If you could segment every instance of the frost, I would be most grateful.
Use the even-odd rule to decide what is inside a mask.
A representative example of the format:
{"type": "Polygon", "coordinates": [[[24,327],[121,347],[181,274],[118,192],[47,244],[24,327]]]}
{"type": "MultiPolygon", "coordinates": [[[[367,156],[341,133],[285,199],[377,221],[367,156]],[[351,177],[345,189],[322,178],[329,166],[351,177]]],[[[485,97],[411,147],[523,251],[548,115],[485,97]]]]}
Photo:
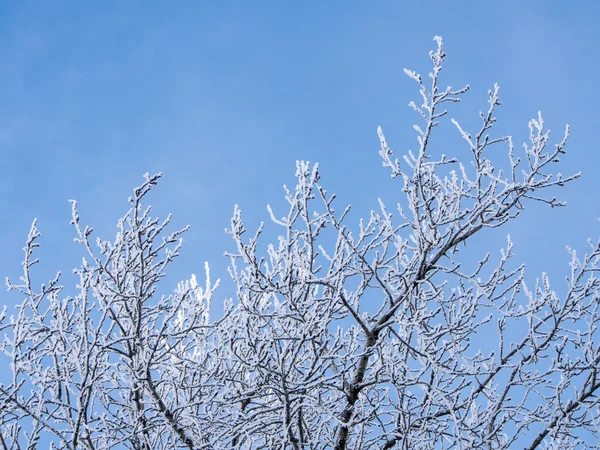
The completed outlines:
{"type": "Polygon", "coordinates": [[[383,166],[399,181],[400,200],[391,210],[382,201],[356,226],[346,222],[350,208],[338,209],[323,186],[318,166],[302,160],[296,163],[296,187],[284,188],[287,205],[282,216],[267,208],[271,222],[248,236],[240,209],[236,204],[228,232],[233,240],[229,270],[235,289],[235,300],[225,299],[223,316],[211,318],[211,304],[220,281],[213,282],[206,262],[203,286],[193,274],[167,295],[161,282],[180,249],[185,228],[169,233],[171,216],[160,222],[143,203],[161,175],[148,176],[129,199],[130,209],[118,222],[114,241],[92,240],[92,228],[81,225],[76,202],[72,201],[72,224],[85,257],[74,271],[77,281],[74,296],[64,295],[59,275],[38,289],[32,281],[40,232],[33,221],[24,248],[23,274],[17,285],[7,280],[8,289],[18,292],[20,303],[14,311],[0,312],[0,350],[8,376],[0,388],[0,449],[36,448],[47,441],[50,448],[103,450],[114,449],[371,449],[540,448],[573,450],[598,446],[600,391],[598,328],[600,321],[600,244],[590,241],[588,254],[582,256],[570,248],[570,271],[561,295],[544,273],[534,284],[525,281],[525,266],[516,264],[510,235],[503,250],[474,249],[480,259],[465,263],[462,249],[477,234],[485,235],[513,220],[533,201],[561,207],[562,202],[545,196],[548,187],[564,185],[578,176],[552,176],[550,170],[564,152],[569,129],[554,147],[540,114],[530,122],[530,139],[518,156],[509,136],[493,136],[499,88],[491,88],[479,128],[469,132],[451,118],[470,158],[462,162],[432,150],[437,125],[448,116],[443,104],[456,104],[469,88],[440,88],[440,76],[446,55],[441,38],[436,36],[428,78],[406,69],[406,74],[418,84],[420,100],[409,105],[416,113],[417,148],[395,160],[381,128],[377,129],[383,166]],[[506,174],[493,165],[491,153],[505,147],[508,157],[506,174]]]}

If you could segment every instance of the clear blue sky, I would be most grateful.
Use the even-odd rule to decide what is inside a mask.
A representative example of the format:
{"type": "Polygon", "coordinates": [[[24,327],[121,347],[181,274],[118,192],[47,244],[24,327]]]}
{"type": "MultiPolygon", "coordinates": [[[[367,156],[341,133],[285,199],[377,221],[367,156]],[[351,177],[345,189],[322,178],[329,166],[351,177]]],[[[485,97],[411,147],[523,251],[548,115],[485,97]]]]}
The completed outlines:
{"type": "MultiPolygon", "coordinates": [[[[217,277],[227,278],[224,251],[233,247],[224,232],[235,203],[240,205],[251,229],[268,216],[264,205],[283,205],[283,184],[293,185],[296,159],[320,161],[323,184],[338,195],[340,204],[353,203],[357,216],[367,216],[379,195],[392,202],[400,187],[381,166],[376,126],[381,125],[391,146],[398,154],[417,146],[412,124],[418,119],[406,105],[419,94],[402,70],[405,66],[427,74],[433,35],[442,34],[448,55],[443,84],[472,85],[464,107],[451,109],[451,115],[472,124],[486,104],[486,90],[498,81],[504,106],[499,112],[499,129],[521,142],[527,138],[527,122],[540,108],[558,140],[566,122],[572,126],[572,136],[561,171],[565,174],[582,170],[584,177],[557,193],[570,203],[567,209],[532,208],[508,229],[494,234],[489,250],[496,251],[510,231],[518,261],[528,262],[531,278],[546,269],[559,285],[568,268],[565,243],[583,249],[586,237],[600,237],[600,197],[597,105],[600,101],[597,27],[600,4],[594,1],[414,2],[410,1],[186,1],[170,2],[126,1],[81,2],[3,1],[0,7],[0,275],[18,278],[24,242],[32,219],[37,216],[44,246],[38,283],[58,269],[67,275],[80,262],[81,250],[72,242],[69,197],[80,201],[81,222],[92,225],[104,238],[114,237],[116,220],[128,207],[126,200],[145,172],[163,171],[164,178],[150,199],[158,214],[174,213],[174,225],[191,225],[181,257],[173,268],[174,281],[202,271],[203,261],[209,260],[217,277]]],[[[0,293],[0,304],[18,301],[18,294],[0,293]]],[[[463,150],[444,149],[449,156],[463,150]]],[[[224,288],[221,295],[231,295],[231,288],[224,288]]]]}

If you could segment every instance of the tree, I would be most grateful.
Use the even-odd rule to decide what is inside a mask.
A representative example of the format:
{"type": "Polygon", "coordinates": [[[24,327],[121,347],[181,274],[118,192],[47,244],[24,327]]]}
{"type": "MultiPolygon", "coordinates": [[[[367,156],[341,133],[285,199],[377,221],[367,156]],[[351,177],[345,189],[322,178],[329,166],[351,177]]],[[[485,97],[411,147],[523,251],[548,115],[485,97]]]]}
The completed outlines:
{"type": "Polygon", "coordinates": [[[349,207],[338,213],[333,198],[321,185],[318,166],[298,161],[295,190],[285,190],[289,209],[281,219],[269,208],[271,219],[282,232],[275,243],[260,246],[262,227],[247,240],[240,210],[236,205],[228,232],[235,243],[229,272],[237,288],[236,301],[226,301],[222,318],[211,320],[208,309],[218,283],[212,282],[206,265],[206,285],[201,289],[194,277],[179,284],[171,296],[158,295],[158,285],[171,261],[179,255],[184,229],[165,235],[171,216],[161,223],[141,204],[161,175],[149,176],[129,200],[131,208],[119,221],[115,240],[91,242],[92,228],[82,226],[73,200],[72,223],[87,255],[76,272],[79,278],[75,296],[63,296],[59,276],[37,290],[30,281],[39,234],[34,221],[27,239],[21,284],[6,283],[25,297],[13,317],[2,313],[0,325],[5,335],[0,348],[10,361],[11,379],[0,387],[0,448],[33,450],[49,439],[54,447],[69,449],[239,449],[280,448],[301,449],[596,448],[598,429],[600,284],[594,273],[599,270],[600,244],[590,242],[590,253],[580,258],[573,250],[565,295],[554,293],[545,274],[533,287],[526,285],[524,267],[513,265],[511,238],[498,258],[483,253],[470,270],[461,262],[466,241],[516,219],[529,202],[542,202],[554,207],[564,204],[543,194],[546,188],[563,185],[577,177],[547,174],[565,151],[568,129],[559,143],[551,148],[541,115],[529,123],[530,141],[518,157],[509,137],[492,137],[496,109],[500,104],[497,84],[489,93],[489,108],[481,116],[481,127],[473,136],[452,120],[471,154],[471,167],[449,156],[434,157],[430,144],[437,125],[446,118],[445,103],[457,103],[468,89],[441,89],[439,80],[445,56],[441,38],[436,37],[437,49],[429,53],[433,66],[428,83],[412,70],[404,71],[418,84],[423,104],[410,103],[422,124],[415,126],[420,149],[397,162],[379,128],[383,165],[400,181],[403,195],[394,216],[382,201],[353,234],[345,222],[349,207]],[[489,149],[507,145],[508,162],[493,164],[489,149]]]}

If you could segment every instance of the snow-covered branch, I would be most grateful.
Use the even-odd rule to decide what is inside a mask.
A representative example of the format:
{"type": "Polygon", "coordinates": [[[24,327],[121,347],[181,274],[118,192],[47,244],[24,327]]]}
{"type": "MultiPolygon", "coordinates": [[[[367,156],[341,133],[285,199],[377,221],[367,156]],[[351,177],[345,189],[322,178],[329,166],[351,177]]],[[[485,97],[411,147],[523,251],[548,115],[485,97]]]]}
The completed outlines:
{"type": "Polygon", "coordinates": [[[436,37],[429,78],[407,69],[405,73],[419,85],[420,102],[408,105],[415,110],[418,150],[396,158],[379,127],[382,162],[403,189],[395,210],[381,201],[357,226],[348,222],[349,206],[339,210],[322,183],[318,165],[297,162],[295,189],[284,188],[287,207],[283,213],[267,207],[271,221],[248,238],[240,207],[235,207],[228,234],[233,238],[229,271],[237,292],[234,300],[226,301],[220,318],[211,306],[218,283],[211,280],[208,263],[202,288],[193,274],[167,295],[160,284],[170,263],[178,256],[186,228],[168,234],[171,217],[160,222],[143,203],[161,176],[148,176],[129,199],[130,209],[118,222],[115,240],[92,240],[92,228],[81,225],[76,202],[72,202],[72,224],[84,254],[74,296],[65,295],[59,276],[38,288],[32,280],[40,234],[34,221],[24,247],[23,275],[18,283],[6,283],[22,297],[18,308],[0,313],[1,351],[12,378],[0,386],[0,449],[34,448],[49,440],[55,448],[102,450],[121,448],[141,449],[417,449],[594,448],[599,438],[600,295],[600,243],[593,243],[584,257],[572,250],[566,290],[559,296],[544,273],[534,284],[526,282],[525,267],[515,262],[510,236],[504,249],[482,249],[478,259],[465,265],[463,246],[477,234],[489,234],[518,217],[532,201],[559,207],[565,205],[548,193],[578,177],[550,174],[565,151],[569,129],[555,146],[540,114],[529,123],[530,141],[517,151],[510,136],[495,135],[496,114],[500,105],[498,84],[489,91],[487,111],[478,113],[482,124],[471,132],[448,115],[470,88],[440,88],[445,55],[441,38],[436,37]],[[450,120],[464,144],[471,161],[435,153],[435,137],[443,120],[450,120]],[[498,162],[498,150],[505,147],[506,161],[498,162]]]}

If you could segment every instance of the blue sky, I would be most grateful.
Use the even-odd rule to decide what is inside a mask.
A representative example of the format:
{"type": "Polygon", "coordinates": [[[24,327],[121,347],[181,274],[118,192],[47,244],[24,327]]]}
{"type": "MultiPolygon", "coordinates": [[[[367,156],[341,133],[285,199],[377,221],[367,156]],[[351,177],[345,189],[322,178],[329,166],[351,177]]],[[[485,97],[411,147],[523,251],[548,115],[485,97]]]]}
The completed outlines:
{"type": "MultiPolygon", "coordinates": [[[[570,204],[560,211],[534,206],[509,227],[486,235],[484,250],[498,251],[509,231],[515,243],[516,260],[528,263],[532,279],[545,269],[559,285],[569,266],[565,243],[584,250],[586,237],[600,237],[597,131],[598,75],[597,19],[600,8],[594,1],[565,2],[549,1],[458,2],[330,1],[147,2],[143,1],[66,2],[1,2],[0,7],[0,127],[0,275],[18,278],[24,242],[32,219],[37,216],[43,244],[39,283],[59,269],[68,275],[83,254],[72,240],[69,197],[79,200],[82,222],[93,226],[104,238],[114,237],[116,220],[127,210],[126,198],[145,172],[164,172],[164,177],[150,199],[158,214],[173,213],[175,226],[191,225],[180,260],[173,266],[173,282],[201,272],[205,259],[225,284],[221,296],[232,295],[223,252],[234,248],[224,232],[236,202],[242,209],[250,230],[268,217],[265,204],[283,205],[283,184],[293,185],[296,159],[320,162],[323,184],[338,195],[340,205],[353,204],[355,220],[377,206],[378,195],[393,203],[401,188],[380,165],[376,127],[381,124],[391,147],[400,154],[417,145],[412,125],[418,119],[406,104],[419,95],[413,82],[401,72],[404,66],[425,74],[429,69],[428,50],[434,46],[433,35],[442,35],[448,55],[443,83],[459,87],[469,82],[472,88],[463,105],[449,112],[467,126],[476,124],[478,110],[486,108],[486,91],[498,81],[504,105],[498,115],[500,132],[514,135],[516,143],[528,138],[527,121],[540,109],[558,140],[566,122],[572,126],[572,137],[560,171],[566,174],[582,170],[583,177],[557,193],[570,204]]],[[[0,304],[15,304],[18,294],[0,293],[0,304]]],[[[464,151],[458,138],[444,152],[450,155],[464,151]]]]}

